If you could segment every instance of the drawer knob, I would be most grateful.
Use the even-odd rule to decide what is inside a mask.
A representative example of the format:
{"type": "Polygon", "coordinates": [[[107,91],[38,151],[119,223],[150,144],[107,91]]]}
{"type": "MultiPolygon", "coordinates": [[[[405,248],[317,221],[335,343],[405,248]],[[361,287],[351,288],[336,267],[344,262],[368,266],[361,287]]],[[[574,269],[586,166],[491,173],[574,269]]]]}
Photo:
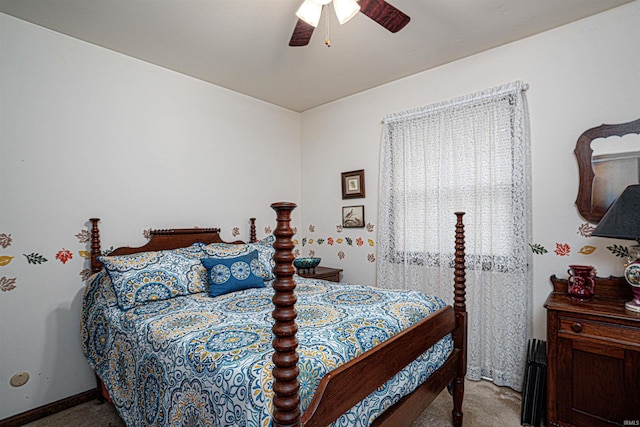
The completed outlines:
{"type": "Polygon", "coordinates": [[[571,329],[575,332],[578,333],[582,332],[584,326],[579,323],[575,323],[571,325],[571,329]]]}

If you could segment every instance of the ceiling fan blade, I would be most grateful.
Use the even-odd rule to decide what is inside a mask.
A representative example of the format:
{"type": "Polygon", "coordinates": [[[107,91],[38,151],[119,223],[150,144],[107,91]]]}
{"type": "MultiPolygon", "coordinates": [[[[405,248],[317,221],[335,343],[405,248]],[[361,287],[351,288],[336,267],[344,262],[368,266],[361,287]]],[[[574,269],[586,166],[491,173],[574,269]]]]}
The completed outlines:
{"type": "Polygon", "coordinates": [[[360,12],[361,12],[391,32],[394,33],[399,31],[409,23],[410,17],[384,0],[358,0],[361,7],[360,12]]]}
{"type": "Polygon", "coordinates": [[[299,46],[306,46],[309,42],[315,28],[307,23],[301,19],[298,19],[298,21],[292,35],[290,40],[289,45],[294,47],[299,46]]]}

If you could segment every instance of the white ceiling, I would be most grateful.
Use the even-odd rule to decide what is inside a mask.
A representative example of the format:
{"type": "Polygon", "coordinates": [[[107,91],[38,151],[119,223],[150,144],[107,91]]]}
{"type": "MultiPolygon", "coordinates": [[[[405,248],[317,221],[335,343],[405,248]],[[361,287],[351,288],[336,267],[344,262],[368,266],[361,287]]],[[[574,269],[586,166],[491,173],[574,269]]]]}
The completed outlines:
{"type": "Polygon", "coordinates": [[[341,27],[329,8],[331,48],[324,46],[325,21],[323,17],[308,46],[292,48],[288,43],[297,19],[295,13],[302,0],[0,0],[0,11],[61,33],[299,112],[498,46],[575,21],[631,1],[627,0],[388,0],[411,17],[411,22],[400,32],[392,34],[361,13],[341,27]]]}

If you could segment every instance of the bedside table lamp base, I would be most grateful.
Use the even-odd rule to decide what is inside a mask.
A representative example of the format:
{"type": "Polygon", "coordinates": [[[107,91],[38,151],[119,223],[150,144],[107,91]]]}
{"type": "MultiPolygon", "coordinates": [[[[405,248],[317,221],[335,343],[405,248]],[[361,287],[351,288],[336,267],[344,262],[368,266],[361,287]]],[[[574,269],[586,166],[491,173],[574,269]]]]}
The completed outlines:
{"type": "Polygon", "coordinates": [[[633,294],[633,299],[625,304],[625,309],[636,312],[640,312],[640,260],[636,258],[640,257],[640,246],[632,246],[630,252],[630,256],[636,260],[628,264],[625,269],[624,274],[626,280],[631,287],[633,294]]]}
{"type": "MultiPolygon", "coordinates": [[[[636,292],[634,292],[634,300],[625,303],[625,309],[630,311],[639,312],[640,312],[640,291],[636,292]]],[[[638,288],[634,288],[634,290],[636,289],[638,288]]]]}
{"type": "MultiPolygon", "coordinates": [[[[628,265],[625,269],[625,279],[629,284],[633,293],[633,299],[625,304],[625,309],[636,312],[640,312],[640,260],[636,260],[628,265]]],[[[638,249],[635,246],[634,249],[638,249]]],[[[637,253],[633,255],[637,255],[637,253]]]]}

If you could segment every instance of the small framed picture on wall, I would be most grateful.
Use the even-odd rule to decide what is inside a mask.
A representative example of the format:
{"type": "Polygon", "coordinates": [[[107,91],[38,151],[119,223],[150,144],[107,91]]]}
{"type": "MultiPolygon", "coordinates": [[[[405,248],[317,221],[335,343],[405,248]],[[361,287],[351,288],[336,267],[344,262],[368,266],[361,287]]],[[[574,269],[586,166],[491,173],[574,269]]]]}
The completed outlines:
{"type": "Polygon", "coordinates": [[[342,224],[343,228],[362,228],[365,226],[364,211],[364,205],[359,205],[357,206],[347,206],[342,208],[342,224]]]}
{"type": "Polygon", "coordinates": [[[364,170],[355,170],[357,171],[344,172],[341,174],[342,182],[342,199],[363,198],[365,197],[365,193],[364,170]]]}

